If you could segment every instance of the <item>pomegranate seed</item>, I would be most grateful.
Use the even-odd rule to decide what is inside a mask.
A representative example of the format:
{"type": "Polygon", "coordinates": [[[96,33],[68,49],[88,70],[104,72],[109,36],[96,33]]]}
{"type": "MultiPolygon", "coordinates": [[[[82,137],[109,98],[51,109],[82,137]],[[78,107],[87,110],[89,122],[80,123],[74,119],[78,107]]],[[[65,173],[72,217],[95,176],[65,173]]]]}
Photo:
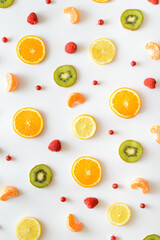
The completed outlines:
{"type": "Polygon", "coordinates": [[[61,202],[65,202],[66,201],[66,197],[61,197],[60,200],[61,202]]]}
{"type": "Polygon", "coordinates": [[[145,204],[143,203],[141,203],[140,206],[141,208],[145,208],[145,204]]]}
{"type": "Polygon", "coordinates": [[[114,183],[112,186],[113,189],[117,189],[118,188],[118,184],[114,183]]]}
{"type": "Polygon", "coordinates": [[[46,3],[49,4],[51,3],[51,0],[46,0],[46,3]]]}
{"type": "Polygon", "coordinates": [[[98,85],[98,81],[95,80],[91,83],[94,85],[98,85]]]}
{"type": "Polygon", "coordinates": [[[133,60],[131,63],[131,66],[135,66],[136,64],[135,60],[134,62],[133,60]]]}
{"type": "Polygon", "coordinates": [[[113,234],[113,237],[112,235],[110,239],[112,240],[116,240],[116,238],[113,234]]]}
{"type": "Polygon", "coordinates": [[[43,88],[39,85],[37,85],[36,87],[36,91],[37,89],[38,91],[42,89],[43,88]]]}
{"type": "Polygon", "coordinates": [[[98,19],[98,25],[103,25],[104,24],[104,20],[100,19],[99,21],[98,19]]]}
{"type": "Polygon", "coordinates": [[[4,37],[3,36],[2,40],[4,43],[8,42],[8,38],[4,37]]]}
{"type": "Polygon", "coordinates": [[[114,131],[113,130],[109,130],[109,134],[112,135],[114,134],[114,131]]]}
{"type": "Polygon", "coordinates": [[[7,161],[9,161],[13,158],[9,155],[7,155],[6,158],[7,161]]]}

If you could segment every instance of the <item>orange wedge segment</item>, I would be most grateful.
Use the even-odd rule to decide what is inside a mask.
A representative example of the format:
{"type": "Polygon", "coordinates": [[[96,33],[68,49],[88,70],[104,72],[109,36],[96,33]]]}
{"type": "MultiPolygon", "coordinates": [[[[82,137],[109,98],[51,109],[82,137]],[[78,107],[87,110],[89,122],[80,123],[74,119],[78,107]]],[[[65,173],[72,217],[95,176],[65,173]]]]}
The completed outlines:
{"type": "Polygon", "coordinates": [[[79,104],[83,104],[85,102],[85,98],[84,95],[78,92],[74,92],[69,95],[67,103],[70,108],[72,108],[76,105],[79,104]]]}
{"type": "Polygon", "coordinates": [[[28,64],[37,64],[41,62],[44,58],[46,53],[46,50],[45,45],[42,39],[36,36],[30,35],[24,37],[18,42],[16,50],[18,57],[24,62],[28,64]]]}
{"type": "Polygon", "coordinates": [[[112,93],[110,97],[109,102],[110,107],[112,110],[114,112],[119,116],[123,118],[131,118],[137,115],[137,114],[140,110],[141,105],[141,101],[140,97],[136,91],[132,89],[126,88],[119,88],[112,93]]]}
{"type": "Polygon", "coordinates": [[[75,24],[79,21],[79,13],[77,9],[73,7],[66,7],[68,8],[64,8],[64,14],[65,14],[69,15],[69,19],[70,23],[75,24]]]}
{"type": "Polygon", "coordinates": [[[153,60],[158,60],[160,57],[160,46],[157,44],[153,42],[150,42],[145,45],[146,51],[147,49],[150,53],[150,55],[153,60]]]}
{"type": "Polygon", "coordinates": [[[145,194],[149,192],[149,187],[148,183],[145,179],[141,178],[136,178],[135,180],[131,181],[130,185],[131,187],[131,189],[140,189],[141,190],[143,194],[145,194]]]}
{"type": "Polygon", "coordinates": [[[82,230],[83,226],[83,224],[75,219],[75,218],[73,214],[69,214],[67,218],[67,227],[70,231],[74,232],[78,232],[82,230]]]}
{"type": "Polygon", "coordinates": [[[104,3],[109,1],[111,0],[92,0],[99,3],[104,3]]]}
{"type": "Polygon", "coordinates": [[[18,86],[18,80],[17,76],[11,73],[7,73],[5,76],[7,84],[7,86],[6,90],[9,92],[11,92],[15,90],[18,86]]]}
{"type": "Polygon", "coordinates": [[[160,144],[160,126],[152,126],[150,129],[150,131],[155,137],[156,142],[160,144]]]}
{"type": "Polygon", "coordinates": [[[12,198],[17,196],[18,195],[18,191],[15,187],[11,186],[5,186],[7,187],[2,187],[4,188],[0,189],[0,199],[1,201],[5,201],[9,198],[12,198]]]}
{"type": "Polygon", "coordinates": [[[79,158],[73,163],[71,172],[74,179],[78,184],[84,187],[92,187],[98,184],[100,181],[102,177],[102,169],[100,164],[99,161],[91,157],[85,156],[79,158]]]}
{"type": "Polygon", "coordinates": [[[13,117],[13,128],[16,133],[20,136],[26,138],[33,138],[37,136],[42,132],[43,126],[43,119],[41,115],[36,109],[30,108],[24,108],[19,110],[18,110],[13,117]]]}

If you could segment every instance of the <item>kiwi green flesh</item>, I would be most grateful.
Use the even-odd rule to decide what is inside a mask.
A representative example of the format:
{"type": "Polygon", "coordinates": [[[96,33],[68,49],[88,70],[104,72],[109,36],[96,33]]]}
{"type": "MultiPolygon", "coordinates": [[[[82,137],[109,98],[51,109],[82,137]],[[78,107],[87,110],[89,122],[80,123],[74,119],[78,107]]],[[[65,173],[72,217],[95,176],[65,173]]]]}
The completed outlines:
{"type": "Polygon", "coordinates": [[[143,149],[141,145],[137,142],[133,140],[127,140],[125,141],[120,145],[119,150],[119,154],[121,158],[125,161],[129,163],[132,163],[138,161],[142,155],[143,151],[143,149]]]}
{"type": "Polygon", "coordinates": [[[121,16],[121,22],[124,28],[131,30],[137,30],[141,25],[143,21],[143,14],[140,10],[136,9],[129,9],[125,11],[124,11],[121,16]]]}
{"type": "Polygon", "coordinates": [[[48,186],[52,179],[52,173],[51,169],[47,166],[43,164],[39,164],[41,165],[36,165],[30,172],[30,181],[32,185],[38,188],[42,188],[48,186]]]}
{"type": "Polygon", "coordinates": [[[6,8],[12,5],[14,1],[15,0],[0,0],[0,8],[6,8]]]}
{"type": "Polygon", "coordinates": [[[142,240],[160,240],[160,236],[153,234],[151,235],[149,235],[142,240]]]}
{"type": "Polygon", "coordinates": [[[76,81],[77,77],[77,75],[76,71],[74,67],[70,65],[64,65],[59,67],[55,70],[54,75],[54,79],[57,84],[62,87],[69,87],[73,85],[76,81]]]}

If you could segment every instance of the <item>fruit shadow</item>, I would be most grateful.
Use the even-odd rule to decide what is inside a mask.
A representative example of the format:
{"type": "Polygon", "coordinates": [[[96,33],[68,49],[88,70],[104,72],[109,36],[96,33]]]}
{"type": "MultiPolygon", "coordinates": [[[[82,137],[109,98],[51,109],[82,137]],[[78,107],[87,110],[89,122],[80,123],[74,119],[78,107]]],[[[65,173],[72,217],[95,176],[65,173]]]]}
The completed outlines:
{"type": "Polygon", "coordinates": [[[62,141],[61,140],[62,150],[63,151],[68,151],[70,149],[68,144],[66,142],[62,141]]]}
{"type": "Polygon", "coordinates": [[[143,27],[148,26],[149,18],[148,16],[144,11],[143,9],[143,13],[144,17],[142,25],[143,27]]]}
{"type": "Polygon", "coordinates": [[[102,133],[104,128],[103,128],[101,123],[99,119],[97,118],[95,118],[97,125],[97,129],[94,137],[97,137],[101,135],[102,133]]]}
{"type": "Polygon", "coordinates": [[[46,113],[45,113],[41,110],[39,109],[40,112],[43,118],[44,124],[43,129],[40,135],[40,137],[43,137],[47,130],[48,130],[47,125],[47,120],[46,113]]]}
{"type": "Polygon", "coordinates": [[[155,194],[156,192],[160,192],[160,186],[149,180],[148,182],[149,186],[149,193],[147,194],[155,194]]]}
{"type": "Polygon", "coordinates": [[[40,23],[40,24],[45,22],[46,20],[46,18],[43,14],[39,13],[38,16],[38,23],[40,23]]]}
{"type": "Polygon", "coordinates": [[[80,17],[80,18],[79,22],[83,22],[84,21],[85,22],[88,17],[88,13],[85,11],[83,10],[85,9],[78,9],[80,17]]]}
{"type": "Polygon", "coordinates": [[[141,103],[141,108],[139,113],[137,114],[143,114],[146,110],[147,109],[146,104],[144,93],[143,95],[139,90],[138,92],[142,100],[141,103]]]}
{"type": "Polygon", "coordinates": [[[45,239],[47,231],[46,226],[43,222],[44,221],[40,220],[41,228],[42,226],[41,236],[42,240],[44,238],[45,239]]]}
{"type": "Polygon", "coordinates": [[[130,226],[134,224],[135,224],[136,220],[136,215],[135,210],[131,207],[129,206],[131,210],[132,216],[131,214],[131,219],[129,221],[126,226],[130,226]]]}
{"type": "Polygon", "coordinates": [[[19,83],[18,81],[18,86],[16,90],[17,91],[21,90],[26,88],[28,79],[23,75],[19,74],[17,75],[16,73],[17,78],[18,76],[19,83]]]}

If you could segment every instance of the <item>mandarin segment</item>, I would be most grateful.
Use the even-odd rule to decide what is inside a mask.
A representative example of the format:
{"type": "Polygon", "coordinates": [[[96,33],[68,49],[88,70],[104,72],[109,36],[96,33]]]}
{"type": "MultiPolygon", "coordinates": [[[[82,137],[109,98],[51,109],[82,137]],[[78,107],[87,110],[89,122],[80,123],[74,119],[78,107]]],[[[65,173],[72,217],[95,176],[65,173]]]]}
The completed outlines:
{"type": "Polygon", "coordinates": [[[148,42],[145,46],[146,50],[148,50],[152,59],[154,60],[158,60],[160,57],[160,46],[157,44],[153,42],[148,42]]]}
{"type": "Polygon", "coordinates": [[[94,2],[101,3],[105,3],[111,0],[93,0],[94,2]]]}
{"type": "Polygon", "coordinates": [[[13,198],[17,196],[18,196],[18,189],[12,186],[6,186],[1,189],[0,190],[0,199],[1,201],[5,201],[9,198],[13,198]]]}
{"type": "Polygon", "coordinates": [[[148,183],[145,179],[141,178],[137,178],[130,182],[131,189],[140,189],[141,190],[143,194],[145,194],[149,192],[149,187],[148,183]]]}
{"type": "Polygon", "coordinates": [[[156,142],[160,144],[160,126],[153,126],[150,128],[150,132],[154,135],[156,142]]]}
{"type": "Polygon", "coordinates": [[[7,84],[7,88],[5,89],[9,92],[13,92],[12,91],[16,90],[16,89],[18,86],[18,80],[17,76],[12,73],[7,73],[5,76],[7,84]]]}
{"type": "Polygon", "coordinates": [[[70,15],[69,16],[69,20],[71,24],[76,24],[79,20],[79,13],[77,9],[73,7],[66,7],[68,8],[64,8],[64,14],[70,15]]]}
{"type": "Polygon", "coordinates": [[[78,92],[74,92],[69,95],[67,103],[70,108],[72,108],[77,105],[79,104],[83,104],[85,102],[85,98],[84,95],[78,92]]]}
{"type": "Polygon", "coordinates": [[[83,226],[83,224],[75,219],[75,218],[73,214],[69,214],[67,218],[67,227],[70,231],[74,232],[78,232],[82,230],[83,226]]]}

